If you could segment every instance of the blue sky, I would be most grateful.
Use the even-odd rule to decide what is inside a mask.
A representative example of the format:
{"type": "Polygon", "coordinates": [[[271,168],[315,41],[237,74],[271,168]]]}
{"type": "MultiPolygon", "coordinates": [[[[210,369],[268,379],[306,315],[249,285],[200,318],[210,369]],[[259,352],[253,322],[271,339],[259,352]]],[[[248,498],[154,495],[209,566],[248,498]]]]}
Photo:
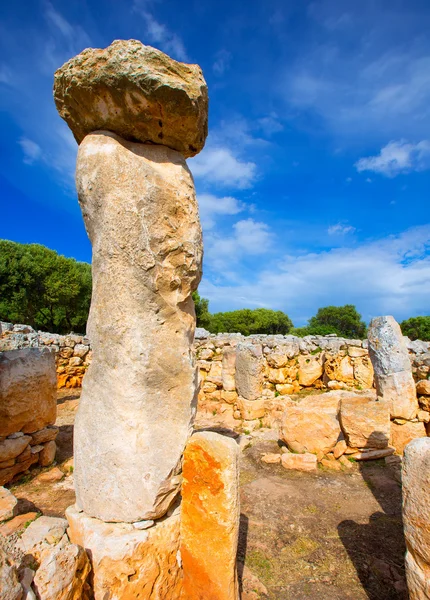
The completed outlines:
{"type": "Polygon", "coordinates": [[[261,307],[285,310],[297,325],[302,325],[321,305],[355,303],[366,320],[378,314],[393,314],[398,320],[430,312],[430,221],[429,217],[430,155],[430,8],[428,0],[323,0],[312,2],[289,0],[200,0],[162,1],[30,0],[3,6],[0,27],[0,200],[1,204],[0,237],[21,242],[40,242],[66,255],[90,262],[91,250],[77,202],[73,179],[77,146],[69,130],[57,114],[52,97],[53,71],[86,47],[105,47],[115,39],[138,39],[163,50],[176,59],[201,64],[209,87],[210,105],[209,137],[202,153],[188,162],[195,178],[205,241],[204,275],[199,292],[209,298],[211,311],[261,307]]]}

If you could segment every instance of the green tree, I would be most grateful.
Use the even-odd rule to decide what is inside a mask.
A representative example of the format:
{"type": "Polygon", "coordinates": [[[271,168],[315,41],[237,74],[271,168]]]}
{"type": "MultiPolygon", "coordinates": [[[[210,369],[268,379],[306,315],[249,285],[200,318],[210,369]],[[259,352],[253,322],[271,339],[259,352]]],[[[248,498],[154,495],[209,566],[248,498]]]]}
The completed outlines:
{"type": "Polygon", "coordinates": [[[289,317],[281,311],[275,311],[262,308],[252,310],[250,309],[244,309],[233,311],[216,313],[211,316],[208,328],[211,333],[242,333],[243,335],[262,334],[285,334],[289,332],[293,325],[289,317]]]}
{"type": "Polygon", "coordinates": [[[0,320],[29,324],[35,328],[60,333],[73,331],[85,332],[91,297],[91,268],[89,264],[76,261],[75,259],[65,257],[39,244],[22,244],[0,239],[0,320]]]}
{"type": "Polygon", "coordinates": [[[342,306],[330,306],[319,308],[316,315],[309,320],[308,331],[313,335],[326,335],[332,333],[349,338],[354,338],[361,339],[366,336],[366,325],[362,320],[361,315],[356,309],[354,305],[349,304],[342,306]]]}
{"type": "Polygon", "coordinates": [[[420,316],[416,317],[413,317],[403,321],[400,325],[403,334],[410,338],[412,340],[417,340],[430,341],[430,316],[420,316]]]}
{"type": "Polygon", "coordinates": [[[210,323],[211,316],[209,312],[209,300],[205,298],[200,297],[198,291],[194,291],[192,296],[195,306],[196,317],[196,321],[197,327],[207,328],[210,323]]]}

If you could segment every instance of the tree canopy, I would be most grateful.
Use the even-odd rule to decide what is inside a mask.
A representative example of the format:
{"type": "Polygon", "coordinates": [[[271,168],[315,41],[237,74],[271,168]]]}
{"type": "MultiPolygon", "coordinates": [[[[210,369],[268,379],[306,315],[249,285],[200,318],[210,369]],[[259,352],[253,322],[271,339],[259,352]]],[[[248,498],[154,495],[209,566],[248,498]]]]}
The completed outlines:
{"type": "Polygon", "coordinates": [[[209,323],[207,327],[211,333],[242,333],[243,335],[262,334],[287,334],[291,329],[293,324],[289,317],[281,311],[276,311],[262,308],[256,309],[244,309],[233,311],[216,313],[210,316],[209,323]]]}
{"type": "Polygon", "coordinates": [[[301,328],[294,329],[292,333],[302,337],[306,335],[325,335],[333,333],[339,336],[350,338],[363,339],[366,335],[366,325],[362,320],[361,315],[356,309],[354,305],[349,304],[342,306],[330,306],[319,308],[316,315],[310,319],[308,326],[301,328]]]}
{"type": "Polygon", "coordinates": [[[0,239],[0,320],[28,324],[38,329],[59,333],[66,333],[71,331],[85,332],[91,297],[92,282],[90,265],[71,258],[67,258],[39,244],[22,244],[0,239]]]}
{"type": "Polygon", "coordinates": [[[197,290],[192,295],[193,300],[195,305],[196,318],[197,326],[200,327],[207,328],[210,323],[211,316],[209,312],[209,299],[201,298],[197,290]]]}
{"type": "Polygon", "coordinates": [[[403,334],[410,338],[412,341],[417,339],[425,341],[430,341],[430,316],[419,316],[417,317],[413,317],[403,321],[400,325],[403,334]]]}

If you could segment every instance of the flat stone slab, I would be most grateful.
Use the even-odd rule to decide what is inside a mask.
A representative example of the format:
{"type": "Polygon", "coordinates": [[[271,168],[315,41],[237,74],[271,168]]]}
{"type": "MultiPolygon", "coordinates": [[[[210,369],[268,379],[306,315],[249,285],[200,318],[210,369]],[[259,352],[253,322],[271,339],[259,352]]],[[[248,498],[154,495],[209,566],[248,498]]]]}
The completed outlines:
{"type": "Polygon", "coordinates": [[[192,157],[203,149],[208,130],[208,97],[207,86],[200,67],[175,61],[162,52],[135,40],[116,40],[109,47],[102,49],[88,48],[56,70],[54,84],[54,98],[60,116],[66,121],[79,144],[87,134],[100,130],[109,130],[130,141],[146,143],[161,144],[178,151],[185,157],[192,157]]]}

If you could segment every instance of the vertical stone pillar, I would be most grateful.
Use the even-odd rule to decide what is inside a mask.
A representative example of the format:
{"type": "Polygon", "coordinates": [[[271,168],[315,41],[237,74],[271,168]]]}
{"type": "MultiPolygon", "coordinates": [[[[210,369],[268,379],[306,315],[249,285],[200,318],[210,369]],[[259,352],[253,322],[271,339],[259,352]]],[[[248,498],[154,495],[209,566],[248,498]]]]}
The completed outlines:
{"type": "Polygon", "coordinates": [[[420,438],[414,440],[407,445],[404,452],[402,472],[403,514],[404,531],[407,550],[405,559],[406,573],[410,600],[421,600],[430,599],[430,503],[428,491],[430,487],[430,438],[420,438]]]}
{"type": "Polygon", "coordinates": [[[87,231],[93,247],[93,290],[88,329],[92,342],[93,358],[85,378],[75,428],[75,479],[77,504],[88,516],[111,522],[133,522],[163,517],[179,490],[182,454],[191,429],[196,404],[197,374],[192,350],[195,316],[191,294],[197,288],[201,275],[202,239],[193,179],[184,159],[202,150],[207,133],[207,87],[199,67],[176,62],[161,52],[134,40],[116,41],[106,49],[86,49],[55,73],[54,96],[58,110],[80,143],[76,175],[78,195],[87,231]]]}
{"type": "Polygon", "coordinates": [[[238,585],[236,567],[236,560],[240,512],[239,508],[238,447],[234,440],[212,432],[200,432],[193,435],[184,452],[181,521],[181,556],[184,575],[183,582],[183,600],[238,600],[238,585]]]}
{"type": "Polygon", "coordinates": [[[242,418],[246,420],[251,420],[263,417],[265,413],[265,405],[262,396],[263,374],[263,357],[261,345],[257,345],[248,343],[241,343],[237,345],[236,354],[236,369],[235,373],[237,393],[239,397],[237,402],[242,418]]]}
{"type": "Polygon", "coordinates": [[[371,321],[368,333],[369,351],[374,370],[375,382],[378,396],[390,404],[391,418],[413,419],[416,415],[418,408],[415,385],[412,375],[411,365],[407,348],[399,325],[392,316],[384,316],[375,318],[371,321]]]}

